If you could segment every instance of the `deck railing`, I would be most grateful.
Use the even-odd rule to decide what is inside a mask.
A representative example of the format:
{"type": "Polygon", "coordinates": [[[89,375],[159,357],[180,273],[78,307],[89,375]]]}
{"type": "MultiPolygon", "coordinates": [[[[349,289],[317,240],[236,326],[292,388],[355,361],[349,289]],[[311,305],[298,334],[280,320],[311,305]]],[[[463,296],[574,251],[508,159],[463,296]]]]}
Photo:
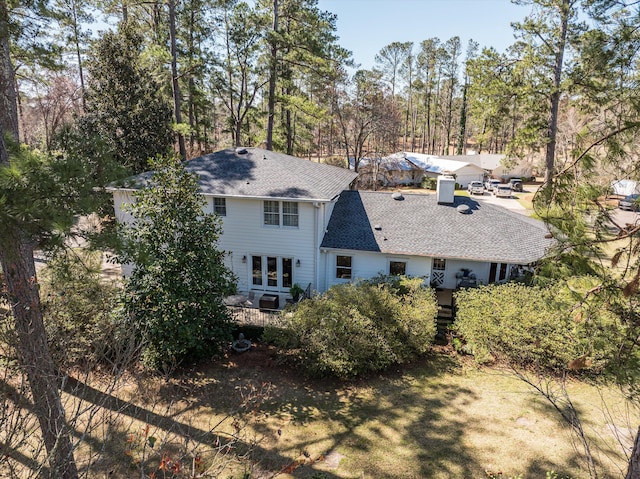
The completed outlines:
{"type": "Polygon", "coordinates": [[[262,309],[240,306],[227,306],[227,307],[235,321],[239,324],[243,324],[264,327],[268,325],[272,325],[276,323],[280,312],[279,310],[266,309],[262,309]]]}

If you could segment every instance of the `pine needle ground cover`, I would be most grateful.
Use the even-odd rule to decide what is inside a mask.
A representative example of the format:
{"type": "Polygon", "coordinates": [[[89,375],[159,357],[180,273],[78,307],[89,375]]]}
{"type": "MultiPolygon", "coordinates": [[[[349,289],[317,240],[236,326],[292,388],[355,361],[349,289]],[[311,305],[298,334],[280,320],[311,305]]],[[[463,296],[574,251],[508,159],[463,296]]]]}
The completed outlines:
{"type": "MultiPolygon", "coordinates": [[[[537,478],[552,470],[571,478],[587,477],[568,428],[544,401],[507,372],[492,368],[477,369],[449,352],[434,352],[415,364],[356,382],[306,379],[293,370],[282,368],[264,345],[245,353],[232,355],[220,362],[204,365],[169,379],[149,377],[133,378],[107,398],[97,393],[88,399],[103,405],[108,424],[94,430],[78,453],[78,460],[92,469],[91,477],[131,477],[132,470],[162,477],[192,477],[185,472],[201,470],[214,449],[226,466],[222,477],[245,477],[382,478],[484,478],[488,473],[537,478]],[[248,470],[245,463],[229,460],[235,454],[248,454],[261,462],[248,470]],[[241,403],[250,404],[236,419],[226,420],[228,413],[238,410],[241,403]],[[225,438],[236,435],[237,441],[224,450],[225,438]]],[[[628,440],[638,422],[612,391],[599,391],[577,381],[568,387],[580,411],[601,466],[601,477],[620,477],[627,465],[618,438],[628,440]],[[610,408],[605,414],[601,408],[603,393],[610,408]]],[[[77,396],[67,404],[77,403],[77,396]]]]}

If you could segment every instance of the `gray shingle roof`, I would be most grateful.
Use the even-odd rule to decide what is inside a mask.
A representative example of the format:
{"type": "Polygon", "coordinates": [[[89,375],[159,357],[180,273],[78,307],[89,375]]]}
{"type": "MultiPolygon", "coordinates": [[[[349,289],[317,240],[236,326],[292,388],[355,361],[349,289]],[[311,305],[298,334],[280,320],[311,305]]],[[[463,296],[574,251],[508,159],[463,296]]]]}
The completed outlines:
{"type": "MultiPolygon", "coordinates": [[[[202,193],[217,196],[229,196],[271,198],[293,198],[301,200],[311,200],[326,201],[332,199],[349,186],[358,174],[346,169],[314,162],[288,155],[258,148],[246,148],[246,153],[239,153],[239,149],[226,149],[186,161],[186,169],[198,175],[202,193]]],[[[134,188],[147,184],[153,172],[147,172],[128,179],[134,188]]]]}
{"type": "Polygon", "coordinates": [[[329,248],[424,256],[526,264],[540,259],[554,240],[544,238],[548,231],[542,222],[496,206],[479,202],[469,197],[456,196],[453,205],[439,205],[434,195],[404,194],[402,201],[394,200],[391,193],[359,191],[343,191],[336,205],[321,246],[329,248]],[[469,213],[463,215],[455,209],[462,204],[469,206],[469,213]]]}

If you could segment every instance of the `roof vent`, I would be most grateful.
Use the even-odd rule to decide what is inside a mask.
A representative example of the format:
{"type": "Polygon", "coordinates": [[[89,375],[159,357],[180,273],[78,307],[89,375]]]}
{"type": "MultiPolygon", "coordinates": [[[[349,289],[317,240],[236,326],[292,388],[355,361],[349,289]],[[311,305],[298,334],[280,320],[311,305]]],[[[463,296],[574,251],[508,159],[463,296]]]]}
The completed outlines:
{"type": "Polygon", "coordinates": [[[243,147],[239,147],[235,149],[236,154],[242,155],[247,153],[247,149],[243,147]]]}
{"type": "Polygon", "coordinates": [[[402,193],[398,192],[396,192],[392,194],[392,198],[395,200],[400,201],[404,200],[402,193]]]}
{"type": "Polygon", "coordinates": [[[374,224],[374,229],[378,231],[381,231],[382,230],[382,226],[380,224],[376,224],[375,226],[374,224]]]}
{"type": "Polygon", "coordinates": [[[459,213],[463,214],[467,214],[470,213],[470,209],[468,205],[464,204],[462,204],[458,206],[457,205],[456,209],[459,213]]]}
{"type": "Polygon", "coordinates": [[[263,160],[267,160],[266,154],[263,155],[263,160]]]}

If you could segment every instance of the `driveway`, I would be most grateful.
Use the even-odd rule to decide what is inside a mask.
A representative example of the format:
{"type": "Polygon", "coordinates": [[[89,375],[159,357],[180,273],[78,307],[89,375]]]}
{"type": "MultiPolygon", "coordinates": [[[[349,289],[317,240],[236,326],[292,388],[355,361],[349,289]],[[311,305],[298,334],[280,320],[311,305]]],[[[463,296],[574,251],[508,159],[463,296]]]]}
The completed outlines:
{"type": "Polygon", "coordinates": [[[640,223],[640,212],[629,211],[627,210],[622,210],[616,207],[611,214],[612,218],[617,224],[621,226],[630,225],[635,225],[640,223]]]}
{"type": "MultiPolygon", "coordinates": [[[[507,198],[497,197],[493,196],[490,192],[485,191],[484,195],[470,195],[470,197],[479,201],[500,206],[505,208],[525,215],[529,215],[531,213],[514,197],[507,198]]],[[[528,192],[526,191],[522,193],[515,193],[518,195],[525,194],[528,192]]]]}

